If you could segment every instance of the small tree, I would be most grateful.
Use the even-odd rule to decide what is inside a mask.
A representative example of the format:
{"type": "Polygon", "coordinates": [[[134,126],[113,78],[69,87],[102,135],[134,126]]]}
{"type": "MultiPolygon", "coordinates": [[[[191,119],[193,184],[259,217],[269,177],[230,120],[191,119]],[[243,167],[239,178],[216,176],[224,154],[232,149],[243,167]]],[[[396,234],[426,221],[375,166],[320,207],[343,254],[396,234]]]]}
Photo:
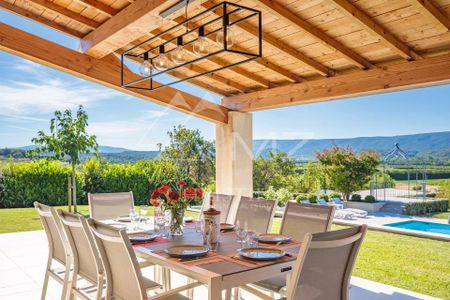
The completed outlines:
{"type": "Polygon", "coordinates": [[[373,151],[366,151],[359,154],[354,153],[351,148],[341,148],[337,146],[332,147],[332,148],[316,153],[316,157],[323,166],[329,180],[329,184],[338,191],[342,192],[345,199],[349,200],[351,193],[362,189],[370,180],[370,176],[376,172],[376,168],[379,163],[379,154],[373,151]]]}
{"type": "MultiPolygon", "coordinates": [[[[76,166],[80,161],[80,155],[84,153],[89,153],[92,151],[98,156],[98,145],[96,141],[96,136],[89,136],[86,131],[88,124],[88,115],[81,105],[79,108],[74,119],[71,110],[66,110],[62,113],[61,111],[56,111],[50,122],[50,134],[47,134],[42,131],[38,131],[38,136],[31,140],[37,146],[31,153],[32,155],[43,154],[50,158],[68,161],[71,165],[72,169],[71,176],[72,196],[75,213],[76,211],[76,166]]],[[[71,210],[70,203],[69,204],[69,210],[71,210]]]]}
{"type": "Polygon", "coordinates": [[[213,142],[209,141],[202,137],[199,130],[190,130],[180,125],[173,128],[173,131],[167,133],[170,139],[170,145],[164,148],[163,150],[160,144],[161,159],[174,162],[180,167],[181,176],[187,176],[192,179],[197,183],[203,186],[209,183],[215,174],[215,150],[213,142]]]}

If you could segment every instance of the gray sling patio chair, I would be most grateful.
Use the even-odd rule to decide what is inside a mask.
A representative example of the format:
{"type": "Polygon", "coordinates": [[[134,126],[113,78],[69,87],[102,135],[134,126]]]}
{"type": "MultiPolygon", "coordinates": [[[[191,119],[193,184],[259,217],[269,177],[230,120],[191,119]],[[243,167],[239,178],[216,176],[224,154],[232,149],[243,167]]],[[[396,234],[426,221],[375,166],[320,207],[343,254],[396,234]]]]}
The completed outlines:
{"type": "Polygon", "coordinates": [[[49,250],[42,291],[41,298],[43,300],[46,298],[47,289],[50,276],[62,285],[62,290],[61,299],[66,299],[67,295],[67,291],[70,284],[71,258],[71,253],[65,236],[63,232],[61,223],[54,208],[34,201],[34,206],[39,216],[48,240],[49,250]],[[52,267],[56,264],[62,265],[58,268],[52,267]]]}
{"type": "Polygon", "coordinates": [[[102,263],[90,229],[85,218],[82,216],[62,211],[58,208],[57,213],[61,221],[64,232],[67,238],[70,249],[73,256],[73,270],[69,288],[69,293],[73,296],[83,299],[92,299],[91,295],[95,294],[94,298],[98,300],[102,299],[102,295],[104,283],[104,273],[102,263]],[[87,282],[82,287],[78,284],[82,280],[87,282]]]}
{"type": "Polygon", "coordinates": [[[200,220],[203,214],[203,211],[208,210],[210,207],[210,197],[213,197],[214,205],[215,209],[219,210],[221,213],[220,218],[220,222],[223,223],[227,223],[230,213],[232,205],[234,200],[234,196],[233,195],[229,195],[214,193],[210,193],[205,196],[204,202],[202,206],[202,210],[200,216],[200,220]]]}
{"type": "Polygon", "coordinates": [[[106,279],[106,293],[105,300],[117,299],[136,300],[154,300],[158,299],[177,300],[185,300],[190,299],[178,293],[186,290],[194,288],[202,284],[196,282],[167,291],[163,292],[159,284],[143,276],[139,267],[135,253],[131,246],[125,230],[115,228],[92,219],[88,219],[88,223],[93,233],[95,242],[99,250],[100,256],[104,264],[106,279]],[[149,291],[162,292],[152,296],[148,296],[149,291]]]}
{"type": "Polygon", "coordinates": [[[130,192],[110,193],[88,193],[88,201],[89,205],[90,217],[97,220],[113,219],[122,216],[128,216],[131,208],[134,208],[134,203],[133,194],[130,190],[130,192]]]}
{"type": "MultiPolygon", "coordinates": [[[[308,204],[299,204],[292,202],[287,202],[282,221],[280,231],[280,233],[289,236],[295,240],[302,241],[307,233],[317,233],[329,231],[331,227],[335,210],[335,206],[323,206],[308,204]]],[[[273,278],[255,283],[254,286],[277,293],[282,293],[282,291],[286,286],[286,275],[280,275],[273,278]]]]}
{"type": "Polygon", "coordinates": [[[249,230],[257,231],[255,232],[259,233],[266,233],[270,231],[272,223],[273,218],[275,213],[277,201],[246,197],[242,196],[239,203],[236,214],[235,220],[235,224],[239,223],[242,227],[246,223],[249,230]]]}
{"type": "MultiPolygon", "coordinates": [[[[302,243],[299,254],[296,260],[289,278],[286,295],[282,300],[348,300],[350,277],[361,245],[367,230],[367,224],[355,227],[341,230],[313,234],[307,233],[302,243]]],[[[258,291],[254,294],[263,299],[274,299],[258,291]]]]}

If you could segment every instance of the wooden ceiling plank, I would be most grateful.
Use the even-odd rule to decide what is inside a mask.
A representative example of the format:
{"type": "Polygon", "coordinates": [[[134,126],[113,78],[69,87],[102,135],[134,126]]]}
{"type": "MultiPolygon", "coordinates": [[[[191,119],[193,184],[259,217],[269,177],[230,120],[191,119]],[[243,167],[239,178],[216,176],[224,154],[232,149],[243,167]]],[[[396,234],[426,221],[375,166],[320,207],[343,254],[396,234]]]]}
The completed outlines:
{"type": "Polygon", "coordinates": [[[33,12],[24,9],[18,6],[12,4],[3,0],[0,0],[0,8],[8,11],[20,16],[24,17],[28,19],[39,23],[74,37],[81,38],[84,34],[59,24],[39,15],[33,13],[33,12]]]}
{"type": "MultiPolygon", "coordinates": [[[[132,89],[127,89],[120,86],[120,62],[114,54],[108,56],[101,59],[96,59],[92,57],[54,43],[0,22],[0,49],[7,52],[38,63],[48,66],[84,79],[98,83],[125,93],[175,109],[222,125],[227,123],[228,109],[222,106],[170,87],[165,87],[157,90],[151,91],[132,89]]],[[[139,78],[135,73],[125,69],[125,80],[133,80],[139,78]]]]}
{"type": "Polygon", "coordinates": [[[68,18],[81,24],[91,29],[94,29],[101,25],[97,22],[91,19],[85,17],[73,11],[58,5],[54,3],[47,0],[28,0],[28,1],[41,7],[68,18]]]}
{"type": "MultiPolygon", "coordinates": [[[[126,7],[114,16],[105,22],[99,27],[85,36],[81,41],[81,47],[83,52],[97,58],[103,57],[127,45],[132,41],[137,39],[143,36],[150,31],[160,26],[161,20],[159,16],[159,12],[173,3],[173,1],[161,0],[155,0],[151,1],[145,0],[137,0],[126,7]]],[[[173,17],[176,17],[176,12],[173,17]]]]}
{"type": "MultiPolygon", "coordinates": [[[[280,51],[290,56],[296,60],[301,62],[307,66],[308,68],[312,69],[323,76],[332,76],[336,73],[333,70],[309,57],[303,53],[292,47],[283,42],[269,34],[263,33],[263,42],[268,44],[280,51]]],[[[252,35],[256,37],[260,34],[258,30],[255,26],[247,23],[241,23],[236,25],[237,26],[252,35]]],[[[202,6],[207,9],[213,6],[215,4],[203,3],[202,6]]],[[[235,18],[230,18],[230,22],[234,22],[235,18]]]]}
{"type": "Polygon", "coordinates": [[[315,38],[321,43],[338,51],[352,63],[363,69],[373,68],[374,66],[367,60],[357,53],[345,46],[341,43],[328,35],[324,32],[316,27],[305,21],[301,18],[287,9],[281,4],[275,1],[269,0],[251,0],[260,6],[261,6],[291,26],[292,26],[308,33],[315,38]]]}
{"type": "Polygon", "coordinates": [[[412,0],[412,4],[419,9],[420,12],[431,20],[436,21],[447,30],[450,30],[450,19],[440,11],[438,7],[430,0],[412,0]]]}
{"type": "Polygon", "coordinates": [[[390,92],[407,89],[450,83],[450,54],[445,54],[414,61],[404,62],[365,71],[354,72],[352,73],[280,87],[275,88],[243,95],[233,96],[223,99],[221,103],[230,109],[245,112],[325,101],[390,92]]]}
{"type": "Polygon", "coordinates": [[[330,3],[334,5],[345,15],[349,17],[354,21],[374,35],[378,37],[398,54],[402,57],[409,60],[413,59],[414,60],[421,59],[421,56],[392,34],[382,26],[376,22],[367,14],[363,11],[347,0],[329,0],[329,4],[330,3]]]}
{"type": "Polygon", "coordinates": [[[102,2],[95,0],[74,0],[77,2],[83,4],[87,6],[95,9],[100,12],[109,17],[111,17],[117,14],[120,10],[118,10],[112,7],[107,5],[102,2]]]}

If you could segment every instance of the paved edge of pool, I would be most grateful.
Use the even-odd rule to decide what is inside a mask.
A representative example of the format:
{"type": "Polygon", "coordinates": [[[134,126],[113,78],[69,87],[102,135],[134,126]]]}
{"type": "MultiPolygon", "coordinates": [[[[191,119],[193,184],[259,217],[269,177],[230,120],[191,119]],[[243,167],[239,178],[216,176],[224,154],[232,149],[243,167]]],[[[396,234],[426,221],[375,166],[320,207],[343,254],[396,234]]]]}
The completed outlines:
{"type": "MultiPolygon", "coordinates": [[[[392,222],[388,222],[381,225],[376,225],[368,224],[368,228],[374,230],[386,232],[399,234],[417,237],[450,242],[450,235],[439,234],[437,233],[424,232],[420,231],[401,228],[397,228],[384,225],[388,224],[392,224],[392,222]]],[[[338,225],[355,226],[359,226],[360,224],[351,223],[344,220],[338,220],[334,219],[333,223],[338,225]]]]}

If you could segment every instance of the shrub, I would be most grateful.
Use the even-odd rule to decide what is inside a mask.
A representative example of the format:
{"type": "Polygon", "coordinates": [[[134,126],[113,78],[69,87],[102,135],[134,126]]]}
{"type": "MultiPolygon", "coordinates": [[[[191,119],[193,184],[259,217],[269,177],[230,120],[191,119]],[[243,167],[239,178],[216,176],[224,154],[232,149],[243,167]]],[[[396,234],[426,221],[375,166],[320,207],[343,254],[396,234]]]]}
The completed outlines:
{"type": "Polygon", "coordinates": [[[308,200],[312,203],[316,203],[317,201],[317,195],[315,194],[308,194],[308,200]]]}
{"type": "Polygon", "coordinates": [[[412,187],[412,190],[417,191],[418,191],[422,190],[422,186],[418,185],[416,185],[412,187]]]}
{"type": "Polygon", "coordinates": [[[427,193],[426,196],[426,197],[431,198],[435,198],[436,197],[436,193],[432,192],[431,193],[427,193]]]}
{"type": "Polygon", "coordinates": [[[367,195],[364,199],[364,202],[367,202],[372,203],[376,202],[376,198],[375,197],[371,195],[367,195]]]}
{"type": "Polygon", "coordinates": [[[447,212],[449,207],[449,200],[432,200],[434,201],[415,202],[411,202],[406,205],[405,212],[408,215],[423,215],[428,213],[441,212],[447,212]]]}
{"type": "Polygon", "coordinates": [[[352,194],[351,198],[351,202],[352,201],[360,202],[362,199],[361,195],[359,194],[352,194]]]}
{"type": "Polygon", "coordinates": [[[303,193],[301,194],[299,194],[296,198],[297,203],[301,203],[299,202],[303,200],[308,200],[308,195],[303,193]]]}
{"type": "MultiPolygon", "coordinates": [[[[67,204],[68,198],[68,179],[71,175],[71,167],[67,164],[57,161],[40,160],[40,161],[17,163],[8,163],[5,168],[1,170],[0,181],[0,207],[4,208],[7,207],[31,207],[35,200],[48,205],[63,205],[67,204]]],[[[81,204],[84,197],[82,189],[77,189],[77,203],[81,204]]],[[[77,173],[77,185],[82,186],[83,176],[77,173]]]]}
{"type": "Polygon", "coordinates": [[[332,198],[337,198],[342,199],[342,195],[341,194],[337,192],[334,192],[330,194],[329,195],[330,200],[332,198]]]}
{"type": "Polygon", "coordinates": [[[327,194],[321,194],[319,198],[322,199],[323,199],[328,202],[329,202],[329,195],[327,194]]]}
{"type": "Polygon", "coordinates": [[[264,198],[269,199],[273,199],[278,200],[278,205],[282,207],[284,206],[286,202],[292,199],[292,194],[285,188],[281,188],[277,190],[276,190],[271,186],[270,186],[267,191],[264,192],[264,198]]]}

